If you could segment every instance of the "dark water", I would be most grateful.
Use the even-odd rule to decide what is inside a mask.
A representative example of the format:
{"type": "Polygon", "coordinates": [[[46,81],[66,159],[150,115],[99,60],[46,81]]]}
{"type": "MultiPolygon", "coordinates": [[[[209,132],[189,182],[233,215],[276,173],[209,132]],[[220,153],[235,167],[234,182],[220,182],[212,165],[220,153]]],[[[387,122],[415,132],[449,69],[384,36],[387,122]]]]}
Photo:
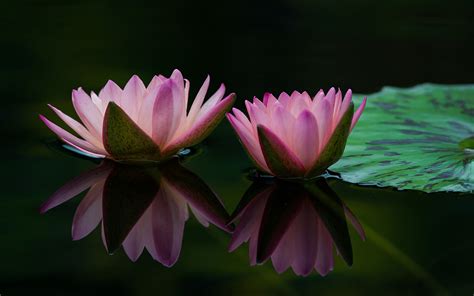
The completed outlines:
{"type": "Polygon", "coordinates": [[[324,2],[299,1],[210,3],[156,2],[152,5],[90,1],[71,3],[60,1],[31,1],[2,4],[2,50],[0,129],[2,136],[2,192],[0,202],[0,295],[103,295],[195,294],[218,295],[371,295],[430,295],[434,294],[471,295],[474,291],[474,240],[472,234],[474,203],[472,194],[431,194],[356,186],[336,180],[315,180],[312,185],[256,184],[247,178],[250,164],[228,124],[224,122],[200,147],[200,152],[187,158],[181,166],[172,163],[166,168],[133,170],[110,166],[102,175],[88,179],[104,184],[103,200],[90,198],[90,203],[104,207],[82,219],[85,229],[74,227],[78,240],[73,241],[72,225],[77,208],[86,204],[83,193],[40,215],[40,206],[68,181],[97,167],[98,163],[76,158],[53,149],[51,133],[38,121],[37,113],[51,114],[44,104],[53,103],[71,115],[70,90],[79,86],[96,91],[110,78],[123,85],[132,74],[139,74],[146,82],[156,73],[169,74],[173,68],[179,68],[190,81],[194,94],[207,73],[211,74],[213,89],[222,81],[239,96],[237,106],[243,106],[243,100],[267,91],[315,90],[333,85],[363,93],[375,91],[384,85],[409,86],[423,82],[470,83],[474,82],[474,3],[470,1],[324,2]],[[152,207],[163,218],[156,220],[164,240],[158,239],[159,251],[143,252],[134,264],[120,245],[139,219],[144,238],[152,225],[144,222],[152,207]],[[246,221],[265,226],[253,252],[246,243],[229,253],[230,242],[239,240],[227,222],[236,209],[242,209],[235,222],[236,229],[246,221]],[[314,258],[317,267],[306,277],[296,275],[291,268],[281,274],[276,273],[274,259],[264,260],[270,255],[291,254],[303,271],[307,258],[314,258]],[[301,247],[301,240],[310,246],[333,242],[331,251],[301,247]],[[294,224],[304,215],[317,217],[317,225],[294,224]],[[187,203],[189,217],[184,224],[182,206],[187,203]],[[286,241],[285,253],[275,245],[275,241],[286,241]],[[281,237],[284,229],[295,229],[294,225],[302,225],[288,235],[281,237]],[[129,190],[134,183],[143,189],[138,193],[129,190]],[[266,214],[257,212],[258,205],[269,209],[266,214]],[[251,201],[247,207],[241,207],[242,197],[251,201]],[[262,265],[250,266],[251,261],[266,261],[262,265]],[[103,216],[104,227],[94,227],[103,216]],[[182,201],[183,192],[190,198],[182,201]],[[359,233],[365,231],[365,242],[359,233]]]}

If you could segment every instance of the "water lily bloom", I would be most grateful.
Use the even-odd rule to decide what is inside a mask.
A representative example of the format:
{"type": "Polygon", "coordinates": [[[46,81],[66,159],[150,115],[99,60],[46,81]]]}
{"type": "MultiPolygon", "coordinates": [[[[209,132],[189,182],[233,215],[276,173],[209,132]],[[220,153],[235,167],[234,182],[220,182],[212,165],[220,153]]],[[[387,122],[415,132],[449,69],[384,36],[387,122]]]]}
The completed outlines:
{"type": "Polygon", "coordinates": [[[179,70],[174,70],[170,78],[160,75],[154,77],[147,87],[143,83],[138,76],[134,75],[122,89],[110,79],[98,95],[93,92],[89,95],[82,89],[72,90],[72,103],[81,122],[77,121],[51,105],[51,108],[78,136],[72,134],[53,123],[42,115],[39,116],[43,121],[62,141],[91,156],[106,157],[114,160],[133,162],[147,160],[160,161],[173,155],[181,149],[199,143],[216,127],[235,100],[235,94],[230,94],[224,98],[225,87],[222,83],[220,87],[205,103],[204,101],[210,81],[209,77],[204,81],[187,113],[190,82],[184,78],[179,70]]]}
{"type": "Polygon", "coordinates": [[[282,181],[271,184],[264,182],[254,182],[249,188],[231,216],[231,222],[239,221],[233,234],[229,247],[229,251],[233,251],[245,242],[249,244],[250,265],[262,264],[270,258],[276,271],[280,274],[291,267],[297,275],[307,276],[315,270],[321,275],[327,275],[334,267],[334,248],[348,265],[352,265],[353,261],[352,243],[348,229],[348,220],[363,240],[365,240],[365,233],[361,225],[355,216],[336,194],[322,177],[309,183],[287,182],[282,181]]]}
{"type": "Polygon", "coordinates": [[[192,214],[203,226],[207,227],[212,224],[227,232],[233,231],[233,225],[227,225],[229,216],[218,196],[196,175],[183,167],[176,161],[168,161],[158,166],[126,166],[106,160],[97,167],[75,178],[64,185],[42,204],[39,212],[44,213],[57,206],[66,202],[83,191],[88,190],[76,210],[72,225],[72,240],[79,240],[87,236],[97,227],[101,228],[103,242],[108,253],[114,253],[121,245],[131,261],[136,261],[146,248],[155,260],[166,266],[171,266],[175,264],[179,256],[182,245],[183,234],[186,222],[192,214]]]}
{"type": "Polygon", "coordinates": [[[348,137],[361,115],[366,103],[366,97],[355,113],[351,90],[348,90],[343,98],[340,90],[336,92],[333,87],[325,94],[321,89],[312,99],[307,92],[300,93],[296,91],[289,95],[283,92],[278,98],[266,92],[262,101],[255,97],[253,102],[245,101],[249,118],[240,110],[233,108],[233,114],[227,114],[228,119],[239,137],[241,142],[258,169],[269,174],[282,177],[311,177],[321,174],[341,157],[348,137]]]}

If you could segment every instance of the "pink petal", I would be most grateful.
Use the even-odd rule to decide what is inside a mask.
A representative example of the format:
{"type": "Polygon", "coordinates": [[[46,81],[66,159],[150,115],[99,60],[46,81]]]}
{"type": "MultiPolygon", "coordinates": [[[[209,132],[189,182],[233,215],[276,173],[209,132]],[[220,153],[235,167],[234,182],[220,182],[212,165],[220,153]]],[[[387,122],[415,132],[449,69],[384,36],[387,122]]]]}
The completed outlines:
{"type": "Polygon", "coordinates": [[[201,109],[198,114],[196,120],[198,120],[202,117],[207,115],[206,114],[223,98],[225,91],[225,85],[221,84],[218,90],[202,105],[201,109]]]}
{"type": "Polygon", "coordinates": [[[127,83],[123,91],[120,105],[125,112],[135,121],[139,121],[137,120],[139,109],[144,98],[146,90],[145,86],[142,81],[137,75],[133,75],[127,83]]]}
{"type": "Polygon", "coordinates": [[[286,143],[291,143],[293,138],[292,133],[296,119],[280,104],[279,104],[271,114],[271,125],[272,129],[277,135],[281,139],[286,143]]]}
{"type": "Polygon", "coordinates": [[[91,158],[105,158],[106,156],[107,155],[93,153],[78,146],[64,139],[62,139],[65,143],[74,148],[80,151],[85,155],[91,158]]]}
{"type": "Polygon", "coordinates": [[[364,97],[364,98],[360,106],[359,106],[352,119],[351,127],[351,131],[355,126],[360,117],[361,116],[366,104],[367,98],[368,97],[364,97]]]}
{"type": "Polygon", "coordinates": [[[271,94],[268,98],[268,101],[266,105],[267,107],[267,112],[269,112],[271,114],[278,106],[282,106],[282,104],[272,95],[271,94]]]}
{"type": "Polygon", "coordinates": [[[253,133],[253,127],[251,123],[248,118],[247,118],[243,112],[236,108],[232,108],[232,112],[233,114],[236,118],[238,120],[245,126],[250,133],[253,133]]]}
{"type": "MultiPolygon", "coordinates": [[[[178,123],[178,127],[183,124],[186,117],[187,104],[187,100],[185,80],[182,74],[179,70],[175,69],[171,75],[170,79],[174,81],[176,87],[173,90],[175,94],[175,98],[179,98],[177,104],[176,103],[177,108],[175,112],[175,116],[177,117],[178,123]]],[[[189,88],[189,82],[188,85],[189,88]]]]}
{"type": "Polygon", "coordinates": [[[103,150],[101,154],[106,154],[101,141],[91,135],[91,133],[81,124],[58,109],[53,106],[49,104],[47,105],[72,129],[80,136],[88,142],[95,146],[96,148],[101,149],[103,150]]]}
{"type": "Polygon", "coordinates": [[[188,126],[193,123],[199,112],[203,103],[206,94],[209,86],[210,80],[209,74],[203,84],[199,90],[194,100],[187,117],[188,125],[188,126]]]}
{"type": "Polygon", "coordinates": [[[170,79],[171,79],[175,82],[178,87],[183,87],[184,89],[184,79],[182,74],[178,69],[174,69],[170,77],[170,79]]]}
{"type": "MultiPolygon", "coordinates": [[[[342,102],[342,94],[340,89],[338,89],[338,91],[335,96],[334,106],[333,113],[333,120],[337,120],[339,115],[340,109],[342,102]]],[[[333,122],[333,125],[337,125],[338,121],[337,122],[333,122]]]]}
{"type": "MultiPolygon", "coordinates": [[[[292,94],[292,101],[291,101],[289,106],[291,114],[296,117],[298,117],[301,112],[309,107],[309,106],[300,94],[300,96],[295,96],[292,94]],[[294,100],[293,98],[294,96],[294,100]]],[[[309,99],[309,94],[308,97],[309,99]]]]}
{"type": "Polygon", "coordinates": [[[324,99],[325,95],[323,90],[321,89],[315,96],[313,99],[312,106],[311,104],[311,109],[314,114],[318,114],[317,113],[320,108],[320,105],[324,99]]]}
{"type": "Polygon", "coordinates": [[[122,89],[114,82],[112,80],[108,80],[108,81],[104,87],[99,93],[99,97],[103,102],[103,109],[105,110],[107,103],[111,101],[116,102],[119,106],[121,103],[122,93],[122,89]]]}
{"type": "Polygon", "coordinates": [[[337,121],[336,125],[340,121],[342,117],[348,109],[352,100],[352,92],[350,88],[346,93],[342,102],[338,118],[337,117],[337,121]]]}
{"type": "MultiPolygon", "coordinates": [[[[151,136],[153,128],[153,123],[152,125],[153,117],[153,109],[158,93],[163,82],[156,82],[156,86],[149,87],[146,94],[140,107],[138,118],[138,126],[150,136],[151,136]]],[[[160,78],[156,78],[157,80],[160,78]]],[[[154,76],[157,77],[159,76],[154,76]]]]}
{"type": "Polygon", "coordinates": [[[185,101],[184,105],[186,106],[187,109],[189,97],[190,85],[190,81],[188,79],[184,79],[185,84],[184,85],[185,101]]]}
{"type": "Polygon", "coordinates": [[[305,109],[296,120],[293,130],[292,134],[293,138],[292,144],[293,150],[299,158],[308,171],[313,165],[316,158],[319,154],[319,143],[318,126],[315,118],[311,112],[305,109]]]}
{"type": "Polygon", "coordinates": [[[253,98],[253,103],[257,108],[266,113],[267,109],[267,106],[261,101],[256,97],[253,98]]]}
{"type": "Polygon", "coordinates": [[[92,154],[103,155],[104,151],[81,139],[71,134],[55,124],[50,121],[45,117],[42,115],[40,115],[40,119],[45,123],[48,128],[52,131],[60,138],[64,141],[65,141],[74,145],[87,152],[92,154]]]}
{"type": "Polygon", "coordinates": [[[283,92],[279,95],[278,100],[284,107],[287,107],[290,101],[290,96],[285,92],[283,92]]]}
{"type": "Polygon", "coordinates": [[[102,219],[102,198],[103,188],[105,180],[100,182],[93,185],[81,202],[77,208],[73,219],[72,230],[72,236],[73,240],[79,240],[85,237],[93,231],[99,224],[102,219]]]}
{"type": "Polygon", "coordinates": [[[290,96],[291,101],[293,101],[299,99],[301,95],[301,93],[295,90],[295,91],[292,92],[290,96]]]}
{"type": "Polygon", "coordinates": [[[323,90],[321,89],[320,89],[313,99],[313,103],[315,103],[323,98],[324,98],[325,94],[323,90]]]}
{"type": "Polygon", "coordinates": [[[271,173],[265,162],[261,148],[257,138],[250,132],[245,128],[246,127],[231,114],[226,114],[229,121],[233,127],[239,138],[242,144],[259,169],[266,172],[271,173]]]}
{"type": "Polygon", "coordinates": [[[305,102],[308,107],[309,107],[312,102],[311,98],[307,92],[305,90],[301,95],[300,99],[301,99],[305,102]]]}
{"type": "Polygon", "coordinates": [[[177,133],[174,139],[172,140],[163,153],[166,154],[166,150],[173,150],[177,148],[181,148],[194,145],[202,141],[206,137],[207,137],[221,120],[223,117],[225,112],[230,109],[235,100],[235,94],[231,94],[221,101],[208,112],[205,116],[197,118],[189,130],[186,131],[181,134],[177,133]]]}
{"type": "Polygon", "coordinates": [[[147,92],[150,92],[158,88],[161,84],[167,80],[164,76],[161,75],[157,76],[155,75],[152,79],[147,87],[147,92]]]}
{"type": "Polygon", "coordinates": [[[255,130],[256,126],[260,124],[269,125],[269,119],[265,111],[253,104],[248,101],[245,101],[245,103],[249,116],[251,123],[255,130]]]}
{"type": "Polygon", "coordinates": [[[72,101],[77,114],[86,127],[90,132],[93,135],[97,138],[102,138],[102,133],[103,115],[97,107],[92,101],[90,97],[80,88],[77,90],[73,90],[72,97],[72,101]]]}
{"type": "Polygon", "coordinates": [[[180,112],[182,112],[181,108],[184,102],[178,86],[171,80],[169,80],[162,84],[157,94],[155,103],[153,109],[153,113],[152,124],[153,122],[152,138],[160,147],[164,147],[170,137],[171,138],[178,127],[180,123],[180,112]]]}
{"type": "Polygon", "coordinates": [[[274,95],[268,92],[266,92],[263,97],[263,102],[267,107],[270,101],[273,101],[274,102],[278,100],[273,96],[274,95]]]}
{"type": "Polygon", "coordinates": [[[329,102],[327,100],[323,99],[319,105],[314,115],[317,121],[317,124],[319,128],[318,132],[319,136],[319,151],[323,150],[325,145],[331,134],[332,130],[331,131],[332,125],[332,115],[329,102]]]}
{"type": "Polygon", "coordinates": [[[335,101],[335,96],[336,92],[334,87],[331,87],[327,94],[326,95],[324,99],[324,100],[328,101],[329,105],[330,105],[330,109],[333,110],[335,101]]]}

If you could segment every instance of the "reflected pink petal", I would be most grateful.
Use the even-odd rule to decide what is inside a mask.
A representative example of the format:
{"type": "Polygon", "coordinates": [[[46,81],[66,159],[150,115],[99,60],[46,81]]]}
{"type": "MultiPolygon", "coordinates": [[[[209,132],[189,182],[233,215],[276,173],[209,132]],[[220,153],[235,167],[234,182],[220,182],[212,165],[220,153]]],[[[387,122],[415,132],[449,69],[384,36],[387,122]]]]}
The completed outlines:
{"type": "Polygon", "coordinates": [[[317,256],[316,260],[315,267],[319,274],[323,276],[327,275],[332,270],[334,265],[333,252],[333,244],[332,239],[329,232],[321,221],[318,221],[318,243],[317,256]]]}
{"type": "Polygon", "coordinates": [[[103,188],[105,180],[100,182],[93,185],[81,202],[77,208],[73,219],[72,230],[72,236],[73,240],[79,240],[83,238],[92,232],[99,224],[102,219],[102,200],[103,188]]]}
{"type": "Polygon", "coordinates": [[[89,188],[93,185],[105,179],[110,172],[112,168],[108,163],[104,163],[96,168],[80,175],[76,177],[69,181],[51,195],[51,197],[43,203],[40,207],[40,212],[43,213],[67,201],[89,188]]]}
{"type": "Polygon", "coordinates": [[[169,189],[162,187],[157,198],[152,204],[153,226],[153,239],[157,260],[164,265],[169,267],[174,265],[180,253],[185,221],[185,210],[186,206],[184,202],[176,198],[176,194],[172,193],[169,189]]]}
{"type": "Polygon", "coordinates": [[[317,256],[318,246],[318,237],[317,233],[318,229],[318,216],[316,212],[309,201],[305,199],[305,203],[302,207],[298,215],[295,219],[289,231],[292,233],[292,239],[294,246],[294,257],[292,265],[293,269],[297,275],[307,276],[311,273],[315,265],[317,256]]]}
{"type": "Polygon", "coordinates": [[[150,206],[134,226],[127,236],[122,244],[125,252],[131,261],[136,262],[143,252],[144,248],[151,241],[150,237],[152,233],[151,224],[151,213],[152,211],[150,206]]]}

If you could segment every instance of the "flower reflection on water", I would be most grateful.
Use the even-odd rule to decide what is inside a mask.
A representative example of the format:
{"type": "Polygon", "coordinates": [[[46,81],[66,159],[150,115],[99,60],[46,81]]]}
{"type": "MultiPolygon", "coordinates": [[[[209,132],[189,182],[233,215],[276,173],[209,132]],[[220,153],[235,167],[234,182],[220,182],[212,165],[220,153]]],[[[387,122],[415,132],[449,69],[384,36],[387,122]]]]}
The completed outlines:
{"type": "Polygon", "coordinates": [[[109,253],[113,253],[122,245],[126,254],[132,261],[136,261],[146,247],[153,258],[166,266],[171,266],[175,264],[179,256],[181,248],[185,223],[189,216],[189,209],[202,225],[206,226],[213,224],[227,232],[232,231],[232,225],[225,225],[230,217],[218,197],[198,176],[181,166],[177,160],[172,160],[157,166],[150,166],[146,167],[121,165],[108,161],[102,162],[98,167],[75,178],[56,191],[39,209],[43,213],[65,202],[85,190],[89,190],[77,209],[73,219],[72,236],[74,240],[82,239],[93,231],[97,226],[101,225],[102,238],[106,249],[109,253]]]}
{"type": "Polygon", "coordinates": [[[315,269],[320,275],[326,275],[334,268],[333,243],[338,253],[348,265],[352,265],[353,260],[352,247],[347,224],[348,219],[364,241],[365,235],[363,228],[354,215],[331,188],[324,178],[319,178],[305,183],[290,182],[278,180],[270,184],[256,180],[247,191],[232,215],[231,222],[240,220],[234,232],[228,249],[232,251],[245,242],[249,241],[250,265],[260,264],[270,258],[276,271],[280,273],[291,267],[296,274],[307,276],[315,269]]]}
{"type": "Polygon", "coordinates": [[[185,224],[191,212],[200,223],[206,227],[212,224],[232,235],[229,247],[231,252],[245,242],[249,240],[250,265],[263,263],[270,258],[276,271],[280,273],[291,267],[296,274],[306,276],[315,269],[321,276],[329,273],[334,267],[333,246],[348,265],[352,265],[353,255],[347,220],[353,225],[361,238],[365,239],[364,231],[356,218],[322,177],[305,182],[294,182],[275,179],[258,178],[244,194],[233,214],[229,215],[220,199],[202,179],[181,165],[176,158],[156,166],[129,166],[106,160],[95,168],[71,180],[55,192],[39,209],[43,213],[69,200],[83,191],[89,190],[76,209],[72,225],[72,239],[77,240],[84,238],[100,225],[103,243],[108,253],[112,254],[122,246],[129,259],[136,262],[146,248],[152,257],[165,266],[173,266],[179,258],[181,249],[185,224]]]}

